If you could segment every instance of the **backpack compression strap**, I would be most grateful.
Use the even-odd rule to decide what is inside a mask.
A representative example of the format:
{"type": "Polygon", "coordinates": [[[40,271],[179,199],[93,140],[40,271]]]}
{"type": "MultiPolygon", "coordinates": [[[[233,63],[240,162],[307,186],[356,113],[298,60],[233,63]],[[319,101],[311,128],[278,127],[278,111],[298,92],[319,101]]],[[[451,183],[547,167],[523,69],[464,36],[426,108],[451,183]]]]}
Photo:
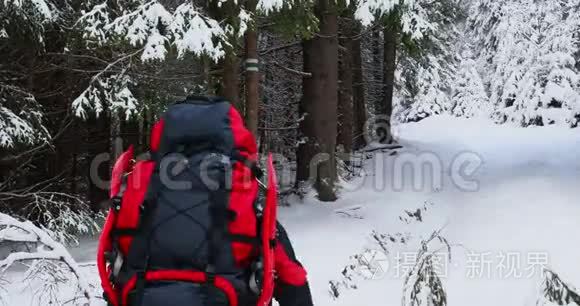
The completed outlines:
{"type": "MultiPolygon", "coordinates": [[[[142,205],[141,220],[136,231],[142,235],[136,235],[132,243],[127,256],[127,260],[131,266],[130,268],[135,270],[134,297],[131,306],[141,306],[142,304],[146,281],[146,276],[149,264],[149,254],[151,234],[153,230],[152,225],[154,215],[157,205],[158,192],[160,187],[159,168],[159,163],[155,160],[155,168],[152,174],[150,184],[144,201],[142,205]]],[[[123,296],[122,299],[125,300],[127,296],[123,296]]]]}
{"type": "MultiPolygon", "coordinates": [[[[112,237],[112,233],[115,227],[117,214],[115,210],[111,208],[106,219],[99,241],[97,255],[97,266],[102,288],[104,292],[104,296],[107,302],[115,306],[119,306],[119,302],[117,293],[111,282],[110,273],[112,273],[111,266],[107,267],[107,254],[110,254],[114,250],[114,245],[112,237]]],[[[123,188],[122,185],[123,175],[131,170],[131,161],[133,158],[134,153],[132,145],[128,150],[121,154],[114,165],[111,177],[111,183],[110,200],[113,201],[118,197],[123,188]]]]}

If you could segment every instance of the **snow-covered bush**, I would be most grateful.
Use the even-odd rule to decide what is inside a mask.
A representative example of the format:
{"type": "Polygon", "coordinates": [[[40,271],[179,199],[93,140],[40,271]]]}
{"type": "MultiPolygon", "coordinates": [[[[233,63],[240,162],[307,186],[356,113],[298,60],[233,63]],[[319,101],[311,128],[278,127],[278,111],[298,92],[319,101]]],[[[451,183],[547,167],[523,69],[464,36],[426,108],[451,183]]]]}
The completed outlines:
{"type": "MultiPolygon", "coordinates": [[[[404,277],[403,288],[403,306],[434,305],[446,305],[446,294],[439,273],[441,256],[445,256],[449,261],[451,257],[451,245],[442,234],[443,228],[431,233],[427,238],[422,240],[408,232],[398,232],[393,234],[374,231],[367,238],[369,244],[362,251],[350,256],[349,261],[341,270],[339,279],[329,281],[329,294],[335,299],[339,299],[344,290],[357,289],[359,282],[366,280],[377,280],[385,277],[389,273],[388,268],[395,265],[405,265],[398,272],[405,272],[393,277],[404,277]],[[419,250],[415,252],[404,252],[414,255],[411,262],[401,263],[400,251],[413,247],[414,243],[419,245],[419,250]]],[[[406,210],[399,216],[399,220],[407,226],[423,222],[424,215],[434,204],[426,201],[422,206],[411,210],[406,210]]]]}
{"type": "Polygon", "coordinates": [[[41,191],[20,193],[12,192],[0,192],[0,206],[4,207],[9,210],[13,215],[18,216],[31,221],[43,227],[52,238],[64,244],[77,244],[79,236],[95,234],[100,230],[100,223],[103,218],[102,214],[96,214],[91,211],[84,200],[76,196],[57,192],[41,191]],[[10,202],[19,204],[16,207],[8,205],[9,201],[10,202]]]}
{"type": "Polygon", "coordinates": [[[422,305],[443,306],[447,305],[447,295],[437,267],[437,261],[442,248],[450,261],[451,259],[451,246],[447,239],[441,235],[442,229],[434,231],[428,239],[421,241],[421,247],[417,254],[415,263],[406,276],[404,282],[402,306],[418,306],[422,305]]]}
{"type": "Polygon", "coordinates": [[[70,288],[76,288],[73,298],[76,304],[81,300],[90,305],[96,305],[96,298],[89,284],[78,265],[69,253],[64,245],[56,241],[47,233],[29,221],[24,222],[19,221],[8,215],[0,213],[0,245],[12,245],[15,250],[0,260],[0,280],[6,272],[16,264],[24,264],[27,269],[22,283],[35,285],[30,287],[38,288],[35,293],[35,298],[39,305],[65,305],[72,297],[63,297],[63,293],[68,293],[70,288]]]}
{"type": "Polygon", "coordinates": [[[536,304],[538,306],[561,305],[572,305],[572,303],[580,306],[580,294],[577,289],[563,281],[558,274],[549,269],[545,268],[543,271],[543,277],[540,289],[540,295],[536,304]]]}

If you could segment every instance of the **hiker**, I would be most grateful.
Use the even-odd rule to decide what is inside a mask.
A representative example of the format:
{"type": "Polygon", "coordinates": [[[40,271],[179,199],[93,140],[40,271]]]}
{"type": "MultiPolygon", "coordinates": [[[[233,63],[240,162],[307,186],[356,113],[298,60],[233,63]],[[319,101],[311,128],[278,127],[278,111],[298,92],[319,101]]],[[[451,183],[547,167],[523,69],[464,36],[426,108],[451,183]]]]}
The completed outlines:
{"type": "Polygon", "coordinates": [[[238,112],[224,99],[206,97],[190,97],[169,107],[151,131],[150,158],[132,163],[134,153],[132,146],[119,157],[113,168],[111,183],[111,207],[99,243],[97,263],[105,298],[110,306],[159,306],[163,305],[186,306],[268,306],[274,297],[281,306],[311,306],[312,301],[305,270],[297,260],[286,231],[276,220],[276,180],[271,156],[268,160],[267,175],[257,165],[257,146],[253,135],[246,129],[238,112]],[[258,196],[262,176],[268,176],[264,199],[258,196]]]}
{"type": "MultiPolygon", "coordinates": [[[[300,265],[296,259],[289,239],[286,232],[282,226],[278,223],[278,242],[280,246],[276,251],[281,252],[275,256],[282,259],[278,265],[278,269],[283,270],[284,274],[279,276],[275,285],[274,297],[278,302],[280,306],[312,306],[313,304],[309,287],[306,281],[305,271],[300,265]]],[[[183,283],[173,283],[159,283],[146,288],[142,306],[160,306],[171,305],[179,306],[183,305],[194,306],[202,306],[227,305],[227,303],[204,304],[199,302],[205,300],[204,296],[204,291],[199,285],[183,283]]],[[[246,301],[239,306],[252,306],[256,305],[256,296],[250,293],[245,299],[241,299],[246,301]]]]}

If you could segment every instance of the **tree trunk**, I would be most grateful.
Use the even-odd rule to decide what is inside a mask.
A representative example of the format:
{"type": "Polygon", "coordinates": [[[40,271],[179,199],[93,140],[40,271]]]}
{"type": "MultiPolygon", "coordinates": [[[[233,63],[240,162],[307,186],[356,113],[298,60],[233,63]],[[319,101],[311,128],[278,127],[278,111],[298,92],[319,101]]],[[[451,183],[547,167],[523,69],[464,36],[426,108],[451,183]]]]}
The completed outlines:
{"type": "Polygon", "coordinates": [[[110,140],[110,148],[109,150],[111,158],[110,169],[111,171],[117,159],[123,151],[123,143],[124,139],[121,135],[121,121],[118,112],[113,110],[109,110],[110,125],[109,134],[110,140]]]}
{"type": "MultiPolygon", "coordinates": [[[[221,81],[216,91],[217,94],[225,98],[234,106],[239,110],[242,115],[244,114],[240,100],[239,73],[239,62],[237,56],[237,44],[235,39],[230,39],[235,41],[230,41],[231,45],[227,45],[224,49],[225,53],[224,57],[219,61],[218,65],[222,70],[221,77],[221,81]]],[[[207,9],[209,16],[217,20],[225,20],[236,15],[238,11],[238,1],[230,0],[224,1],[209,1],[201,2],[207,9]]],[[[208,90],[210,93],[212,84],[210,74],[208,70],[208,90]]]]}
{"type": "Polygon", "coordinates": [[[143,113],[139,115],[137,125],[137,131],[138,137],[136,145],[136,148],[141,152],[145,151],[145,145],[146,141],[144,141],[145,139],[145,123],[147,115],[147,111],[146,107],[143,111],[143,113]]]}
{"type": "Polygon", "coordinates": [[[374,108],[374,114],[384,114],[383,102],[381,97],[383,93],[383,65],[382,52],[383,46],[381,36],[381,32],[380,28],[372,30],[372,77],[370,94],[371,102],[374,108]]]}
{"type": "MultiPolygon", "coordinates": [[[[310,162],[315,154],[315,124],[313,114],[313,105],[315,101],[315,97],[316,89],[314,88],[315,83],[312,77],[304,76],[302,83],[303,94],[299,104],[299,114],[302,119],[299,123],[300,132],[303,138],[299,142],[296,153],[297,164],[296,177],[296,187],[299,187],[301,183],[308,181],[310,178],[310,162]]],[[[312,40],[305,40],[302,45],[303,49],[303,71],[311,74],[314,69],[313,55],[314,51],[312,40]]]]}
{"type": "MultiPolygon", "coordinates": [[[[256,27],[250,27],[245,34],[245,75],[246,99],[245,103],[246,109],[246,125],[256,138],[258,136],[258,126],[259,104],[259,85],[260,79],[258,53],[258,35],[256,27]]],[[[246,9],[251,12],[254,12],[256,7],[256,0],[249,0],[246,5],[246,9]]]]}
{"type": "Polygon", "coordinates": [[[340,82],[338,100],[338,145],[343,147],[344,152],[348,153],[352,152],[353,144],[353,82],[352,59],[351,53],[353,50],[353,34],[352,27],[353,19],[345,20],[341,23],[343,27],[342,36],[339,41],[341,48],[340,57],[339,76],[340,82]]]}
{"type": "MultiPolygon", "coordinates": [[[[384,75],[383,78],[383,107],[381,115],[384,115],[390,121],[393,108],[393,96],[395,81],[395,75],[397,60],[398,33],[395,27],[387,26],[384,30],[384,52],[383,71],[384,75]]],[[[391,138],[390,133],[386,140],[390,142],[391,138]]]]}
{"type": "MultiPolygon", "coordinates": [[[[360,149],[366,145],[366,141],[364,136],[365,132],[364,126],[367,120],[367,112],[365,100],[365,93],[364,80],[362,66],[362,61],[361,38],[357,36],[352,43],[352,51],[350,52],[352,57],[353,89],[353,110],[354,114],[353,118],[354,142],[354,149],[360,149]]],[[[360,35],[361,27],[359,23],[355,21],[354,30],[355,35],[360,35]]]]}
{"type": "Polygon", "coordinates": [[[221,88],[219,94],[228,100],[233,105],[243,114],[243,110],[241,107],[239,97],[239,81],[238,77],[239,69],[239,65],[238,60],[233,49],[228,48],[224,57],[221,62],[221,66],[223,67],[221,88]]]}
{"type": "MultiPolygon", "coordinates": [[[[337,130],[338,60],[338,39],[337,34],[338,26],[336,9],[329,0],[318,0],[316,8],[317,17],[320,21],[320,31],[311,41],[304,43],[304,60],[305,70],[312,73],[312,77],[304,82],[301,106],[307,117],[302,123],[304,135],[308,140],[314,142],[301,147],[306,148],[305,152],[297,152],[300,157],[299,162],[303,164],[298,167],[315,170],[314,186],[317,191],[319,201],[332,201],[336,200],[335,186],[337,178],[335,153],[337,130]],[[311,169],[303,163],[315,166],[315,169],[311,169]],[[310,152],[307,148],[311,146],[314,150],[310,152]],[[311,153],[323,153],[315,156],[311,153]]],[[[303,178],[304,173],[302,168],[296,178],[303,178]]]]}
{"type": "Polygon", "coordinates": [[[215,86],[211,72],[212,64],[212,60],[205,56],[202,56],[201,60],[202,70],[202,77],[200,81],[203,82],[204,86],[204,91],[207,95],[211,96],[216,94],[215,86]]]}
{"type": "Polygon", "coordinates": [[[91,208],[95,213],[101,210],[104,202],[108,201],[108,194],[106,188],[109,186],[101,185],[110,178],[110,166],[113,160],[105,161],[102,160],[102,153],[107,153],[110,149],[110,120],[105,113],[97,119],[94,115],[88,118],[87,125],[88,132],[86,144],[88,156],[87,157],[88,163],[86,169],[87,180],[89,185],[87,196],[89,200],[91,208]],[[91,162],[101,160],[95,164],[99,166],[92,170],[91,162]]]}

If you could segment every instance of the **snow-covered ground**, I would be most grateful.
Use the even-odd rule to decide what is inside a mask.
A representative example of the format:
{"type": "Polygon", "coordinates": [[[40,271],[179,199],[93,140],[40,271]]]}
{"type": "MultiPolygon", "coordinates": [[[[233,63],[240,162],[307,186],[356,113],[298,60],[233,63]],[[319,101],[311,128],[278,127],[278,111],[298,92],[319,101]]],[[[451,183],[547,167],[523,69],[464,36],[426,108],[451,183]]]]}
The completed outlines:
{"type": "MultiPolygon", "coordinates": [[[[580,286],[580,248],[577,243],[577,235],[580,231],[580,135],[578,130],[553,127],[531,128],[525,129],[494,125],[488,122],[441,116],[395,127],[396,135],[405,148],[393,156],[379,153],[374,160],[368,160],[366,175],[353,185],[345,187],[338,202],[331,204],[319,203],[313,199],[280,209],[281,220],[287,228],[300,258],[308,271],[316,306],[401,305],[404,276],[398,275],[412,263],[408,258],[418,247],[417,241],[430,235],[432,231],[443,228],[442,233],[452,246],[451,262],[442,264],[442,279],[448,295],[448,306],[534,305],[540,276],[538,266],[546,264],[570,284],[580,286]],[[392,247],[387,261],[376,261],[386,272],[370,280],[356,279],[357,290],[341,290],[340,298],[334,299],[329,293],[329,280],[341,280],[342,269],[349,263],[350,257],[373,245],[368,236],[374,230],[384,234],[409,233],[415,242],[392,247]],[[403,222],[399,217],[424,206],[429,208],[422,214],[423,222],[403,222]],[[417,172],[413,177],[410,170],[421,166],[421,162],[428,164],[434,174],[417,172]],[[354,214],[353,218],[336,211],[342,209],[354,214]],[[401,180],[401,168],[405,170],[405,180],[401,180]],[[425,182],[423,187],[412,184],[425,182]]],[[[71,251],[80,262],[91,261],[96,249],[95,241],[87,241],[71,251]]]]}
{"type": "MultiPolygon", "coordinates": [[[[537,294],[539,271],[535,271],[539,264],[546,263],[570,283],[580,285],[580,251],[576,236],[580,231],[580,133],[576,130],[549,127],[525,129],[494,125],[488,122],[440,116],[394,128],[406,149],[397,156],[376,156],[385,160],[386,188],[382,191],[375,188],[376,177],[368,178],[364,188],[355,192],[344,192],[339,203],[331,205],[299,205],[283,210],[282,218],[292,234],[299,254],[308,268],[317,305],[401,305],[403,278],[395,274],[378,280],[359,281],[359,290],[350,290],[334,302],[328,294],[328,280],[340,278],[341,268],[348,262],[348,258],[370,244],[365,239],[373,229],[392,234],[398,231],[409,231],[416,235],[427,236],[433,230],[445,227],[443,234],[454,247],[443,281],[447,289],[449,305],[534,305],[537,294]],[[394,170],[398,158],[408,155],[429,160],[434,156],[440,158],[442,166],[436,165],[444,174],[443,183],[434,190],[414,190],[411,181],[396,187],[388,182],[400,180],[400,172],[394,170]],[[426,201],[435,204],[424,215],[424,223],[407,225],[398,219],[404,210],[414,210],[426,201]],[[481,167],[470,177],[452,179],[454,161],[459,164],[462,159],[481,167]],[[363,205],[364,219],[345,218],[331,212],[339,206],[363,205]],[[471,185],[462,181],[478,181],[478,188],[474,191],[471,185]]],[[[404,268],[407,249],[400,252],[401,261],[388,263],[389,269],[404,268]]]]}

